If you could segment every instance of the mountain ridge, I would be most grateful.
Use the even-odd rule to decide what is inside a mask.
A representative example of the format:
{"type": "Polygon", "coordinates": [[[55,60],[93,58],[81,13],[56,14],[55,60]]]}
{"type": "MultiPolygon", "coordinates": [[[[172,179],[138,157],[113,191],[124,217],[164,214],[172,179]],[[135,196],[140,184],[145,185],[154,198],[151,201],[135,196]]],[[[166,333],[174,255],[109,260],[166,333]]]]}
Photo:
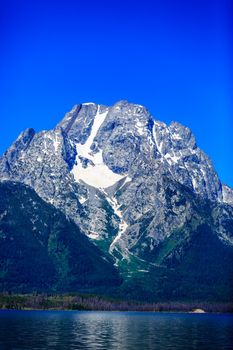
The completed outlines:
{"type": "Polygon", "coordinates": [[[145,107],[123,101],[119,101],[111,107],[89,103],[75,105],[52,130],[35,133],[33,129],[26,129],[0,159],[0,179],[20,182],[33,188],[41,198],[63,212],[66,216],[74,221],[91,242],[112,258],[120,273],[127,279],[138,274],[145,277],[154,266],[171,267],[171,261],[181,264],[187,247],[197,232],[212,232],[219,240],[220,244],[233,245],[233,189],[222,184],[208,156],[198,148],[195,138],[190,129],[177,122],[173,122],[168,125],[153,118],[145,107]]]}

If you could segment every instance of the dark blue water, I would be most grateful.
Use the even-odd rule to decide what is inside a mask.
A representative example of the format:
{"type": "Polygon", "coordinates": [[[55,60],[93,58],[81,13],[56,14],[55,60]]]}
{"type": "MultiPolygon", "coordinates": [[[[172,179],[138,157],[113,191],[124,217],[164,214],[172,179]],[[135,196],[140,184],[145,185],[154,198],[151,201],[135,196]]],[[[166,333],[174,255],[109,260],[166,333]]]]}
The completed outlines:
{"type": "Polygon", "coordinates": [[[136,350],[154,349],[158,350],[183,349],[187,350],[191,349],[206,350],[211,349],[215,350],[228,349],[233,349],[233,315],[194,314],[152,313],[126,312],[109,312],[29,311],[0,311],[0,349],[12,350],[27,349],[33,350],[40,349],[46,350],[53,349],[116,349],[125,350],[129,349],[136,350]]]}

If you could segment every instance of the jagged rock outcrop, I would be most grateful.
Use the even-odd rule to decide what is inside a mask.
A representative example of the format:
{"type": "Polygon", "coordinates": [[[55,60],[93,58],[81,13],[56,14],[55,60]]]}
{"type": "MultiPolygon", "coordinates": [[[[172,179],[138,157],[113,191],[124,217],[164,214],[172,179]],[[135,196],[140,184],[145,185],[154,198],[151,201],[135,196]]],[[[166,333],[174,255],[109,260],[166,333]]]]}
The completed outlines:
{"type": "Polygon", "coordinates": [[[229,186],[225,185],[222,185],[222,192],[223,202],[231,205],[232,207],[233,205],[233,188],[232,190],[229,186]]]}

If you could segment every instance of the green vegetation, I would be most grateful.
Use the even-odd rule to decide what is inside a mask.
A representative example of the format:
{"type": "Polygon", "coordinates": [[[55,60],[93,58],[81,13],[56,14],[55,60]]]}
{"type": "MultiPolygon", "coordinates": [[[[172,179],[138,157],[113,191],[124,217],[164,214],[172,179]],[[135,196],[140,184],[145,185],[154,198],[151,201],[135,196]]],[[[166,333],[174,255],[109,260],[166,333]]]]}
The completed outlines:
{"type": "Polygon", "coordinates": [[[86,289],[107,289],[120,284],[121,281],[115,268],[107,256],[88,240],[86,236],[81,233],[76,225],[58,210],[43,201],[30,187],[17,183],[5,182],[0,184],[0,213],[1,217],[0,224],[0,289],[15,292],[29,292],[38,291],[42,292],[53,291],[74,291],[86,289]]]}
{"type": "Polygon", "coordinates": [[[140,259],[135,256],[131,255],[129,255],[129,259],[128,260],[124,259],[120,260],[119,263],[119,268],[123,277],[124,281],[126,281],[134,277],[135,276],[140,276],[141,279],[145,273],[149,272],[150,266],[151,265],[147,262],[140,259]]]}
{"type": "MultiPolygon", "coordinates": [[[[31,293],[28,297],[31,302],[39,295],[43,300],[43,304],[50,308],[63,308],[72,309],[71,306],[63,306],[65,296],[60,294],[74,292],[88,294],[101,295],[98,300],[107,296],[114,297],[128,305],[134,300],[132,308],[142,303],[162,303],[166,305],[178,305],[182,301],[189,305],[194,301],[217,304],[232,302],[233,288],[233,251],[232,246],[219,239],[212,221],[210,206],[194,198],[195,214],[182,228],[174,232],[151,252],[146,251],[139,257],[130,253],[128,259],[120,259],[118,270],[113,265],[112,257],[103,252],[108,250],[102,241],[98,241],[101,249],[90,242],[86,236],[81,233],[76,225],[58,210],[43,201],[30,187],[17,183],[5,182],[0,184],[0,291],[4,292],[1,306],[14,305],[25,308],[29,307],[27,303],[22,307],[21,301],[27,297],[18,293],[31,293]],[[17,294],[16,299],[11,295],[9,293],[17,294]],[[51,293],[51,298],[47,295],[42,293],[51,293]],[[53,305],[54,300],[59,303],[53,305]]],[[[228,219],[224,224],[231,230],[233,226],[233,221],[228,219]]],[[[146,226],[150,221],[149,216],[142,225],[142,230],[146,230],[146,226]]],[[[109,224],[110,236],[115,234],[110,222],[109,224]]],[[[79,301],[72,301],[72,305],[79,309],[78,305],[79,301]]],[[[81,304],[83,308],[96,309],[89,304],[85,307],[81,304]]],[[[32,302],[33,308],[38,304],[32,302]]],[[[115,257],[118,251],[114,251],[115,257]]]]}
{"type": "Polygon", "coordinates": [[[159,265],[163,263],[166,258],[180,245],[181,245],[184,239],[184,231],[180,230],[176,230],[166,239],[159,245],[155,255],[155,259],[154,262],[159,265]]]}
{"type": "MultiPolygon", "coordinates": [[[[125,279],[119,290],[119,296],[136,300],[144,300],[152,302],[164,301],[177,301],[182,300],[188,302],[195,300],[199,300],[211,302],[232,302],[233,298],[233,250],[231,246],[222,243],[216,234],[214,234],[209,226],[202,224],[193,233],[188,242],[182,246],[182,249],[172,250],[173,254],[167,255],[166,266],[157,266],[150,264],[149,273],[144,273],[143,276],[139,273],[135,273],[130,279],[125,279]]],[[[160,254],[164,256],[165,249],[163,246],[160,254]]]]}

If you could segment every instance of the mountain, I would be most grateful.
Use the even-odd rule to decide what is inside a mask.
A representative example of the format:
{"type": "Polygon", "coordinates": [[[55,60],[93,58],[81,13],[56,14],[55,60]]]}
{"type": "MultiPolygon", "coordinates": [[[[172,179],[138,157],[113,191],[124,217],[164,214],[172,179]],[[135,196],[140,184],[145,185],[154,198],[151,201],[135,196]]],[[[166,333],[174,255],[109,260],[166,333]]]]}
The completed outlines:
{"type": "Polygon", "coordinates": [[[120,284],[120,279],[116,270],[109,259],[79,231],[78,227],[61,212],[51,205],[46,203],[28,186],[15,182],[3,181],[0,186],[0,291],[9,290],[17,292],[34,291],[61,291],[65,289],[70,291],[97,288],[109,288],[120,284]]]}
{"type": "Polygon", "coordinates": [[[164,295],[178,298],[188,296],[195,285],[199,291],[196,297],[201,297],[205,294],[220,299],[223,294],[227,299],[232,290],[231,273],[233,245],[233,190],[227,186],[222,184],[208,156],[198,148],[193,134],[188,128],[176,122],[167,125],[154,119],[145,107],[124,101],[120,101],[111,107],[89,103],[76,105],[53,130],[37,132],[32,129],[25,130],[0,159],[0,181],[15,181],[30,186],[43,200],[62,212],[79,227],[82,233],[114,263],[124,280],[120,291],[125,295],[134,293],[136,285],[143,290],[142,295],[151,299],[164,295]],[[205,284],[207,275],[212,283],[205,284]],[[219,256],[218,252],[223,253],[227,257],[219,256]]]}

